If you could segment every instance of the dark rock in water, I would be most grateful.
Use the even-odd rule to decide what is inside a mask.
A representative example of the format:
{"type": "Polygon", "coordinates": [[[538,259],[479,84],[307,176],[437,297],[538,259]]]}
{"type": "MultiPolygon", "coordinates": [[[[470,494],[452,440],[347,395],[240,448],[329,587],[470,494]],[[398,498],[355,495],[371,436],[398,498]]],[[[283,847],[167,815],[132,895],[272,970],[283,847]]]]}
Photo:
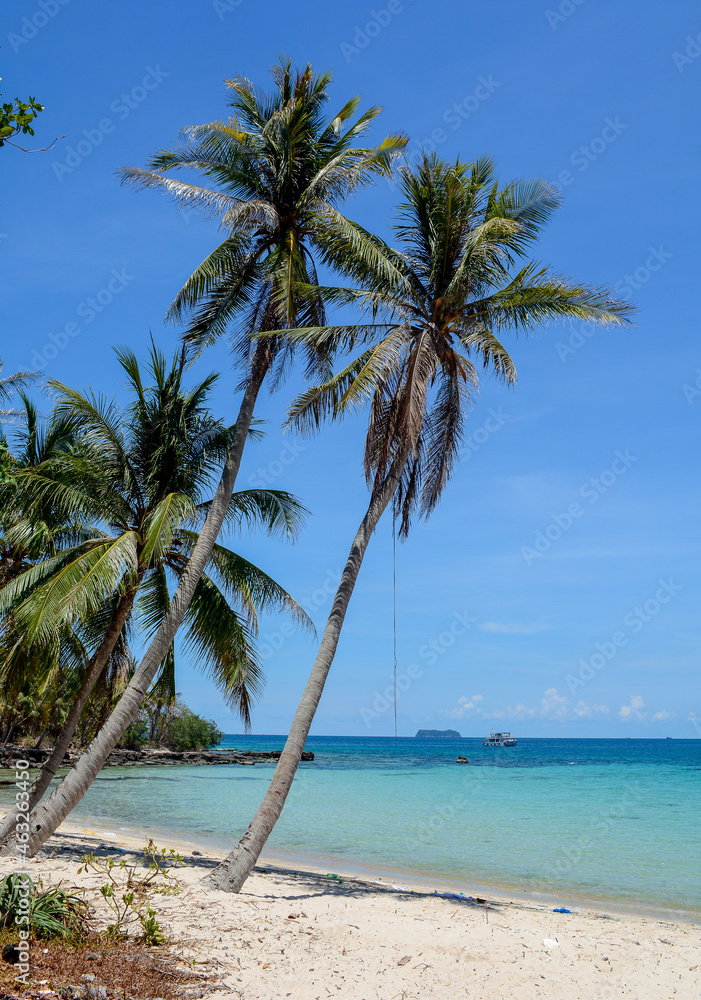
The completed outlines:
{"type": "Polygon", "coordinates": [[[418,730],[415,738],[462,738],[460,733],[452,729],[446,730],[433,730],[421,729],[418,730]]]}
{"type": "Polygon", "coordinates": [[[20,954],[17,944],[11,943],[5,945],[2,950],[2,957],[5,962],[12,964],[18,964],[20,954]]]}

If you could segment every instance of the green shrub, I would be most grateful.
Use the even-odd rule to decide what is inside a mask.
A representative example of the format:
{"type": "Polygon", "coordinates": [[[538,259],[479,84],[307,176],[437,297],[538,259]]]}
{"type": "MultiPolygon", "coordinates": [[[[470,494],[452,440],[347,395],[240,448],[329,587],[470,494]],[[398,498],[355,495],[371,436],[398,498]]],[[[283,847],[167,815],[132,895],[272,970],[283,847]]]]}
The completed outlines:
{"type": "Polygon", "coordinates": [[[0,879],[0,924],[4,927],[23,926],[41,938],[81,936],[86,926],[88,908],[79,890],[67,891],[59,886],[41,891],[28,875],[13,873],[0,879]],[[20,918],[24,915],[28,916],[28,924],[20,918]]]}
{"type": "Polygon", "coordinates": [[[207,720],[184,708],[180,714],[169,720],[164,735],[164,741],[176,751],[190,750],[201,750],[219,743],[223,735],[212,720],[207,720]]]}
{"type": "Polygon", "coordinates": [[[124,859],[116,861],[111,857],[100,859],[91,853],[82,857],[82,866],[77,873],[92,871],[107,880],[100,886],[100,892],[113,917],[113,922],[107,927],[107,932],[111,937],[126,938],[131,928],[136,926],[141,928],[140,939],[149,946],[164,944],[166,939],[163,929],[157,919],[158,915],[151,905],[149,892],[165,895],[178,895],[184,887],[171,872],[171,868],[184,865],[183,858],[172,849],[159,848],[149,839],[144,849],[145,869],[129,863],[124,859]]]}
{"type": "Polygon", "coordinates": [[[120,747],[131,750],[139,749],[148,742],[148,723],[146,719],[137,717],[125,731],[119,743],[120,747]]]}

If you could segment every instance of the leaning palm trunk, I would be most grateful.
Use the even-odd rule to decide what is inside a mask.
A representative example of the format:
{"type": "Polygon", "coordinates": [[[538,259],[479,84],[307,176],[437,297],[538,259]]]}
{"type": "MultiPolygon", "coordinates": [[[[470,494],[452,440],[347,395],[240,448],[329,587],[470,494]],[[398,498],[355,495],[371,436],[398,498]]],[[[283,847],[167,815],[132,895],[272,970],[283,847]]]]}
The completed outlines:
{"type": "Polygon", "coordinates": [[[398,487],[408,455],[397,456],[386,477],[375,491],[354,539],[338,586],[316,658],[293,720],[288,737],[266,794],[247,830],[236,847],[207,878],[208,882],[225,891],[238,892],[252,871],[281,813],[292,784],[336,651],[343,623],[369,541],[382,516],[398,487]]]}
{"type": "Polygon", "coordinates": [[[489,161],[451,166],[426,155],[415,171],[402,168],[403,203],[397,227],[407,252],[397,251],[337,216],[328,246],[329,258],[363,287],[316,289],[338,305],[360,305],[371,323],[355,326],[306,328],[286,333],[292,340],[346,349],[356,342],[376,341],[322,386],[312,386],[292,403],[288,423],[313,431],[329,416],[339,418],[370,401],[370,414],[364,463],[367,480],[375,485],[369,509],[355,537],[307,686],[294,718],[292,728],[264,801],[236,849],[210,877],[217,887],[240,891],[283,808],[336,650],[341,627],[369,539],[389,501],[395,496],[401,534],[406,537],[414,510],[427,517],[434,510],[459,455],[465,415],[478,381],[471,355],[505,382],[515,382],[514,364],[490,328],[532,328],[536,322],[566,316],[621,323],[628,307],[601,289],[569,285],[532,262],[512,277],[508,266],[557,203],[552,187],[544,184],[510,185],[498,196],[489,161]]]}
{"type": "MultiPolygon", "coordinates": [[[[132,609],[136,595],[136,589],[130,589],[121,598],[107,632],[92,658],[80,687],[56,740],[53,750],[29,790],[28,809],[30,815],[40,801],[56,774],[72,741],[83,711],[96,684],[108,663],[127,619],[132,609]]],[[[17,815],[11,810],[0,827],[0,846],[12,850],[17,820],[17,815]]],[[[25,820],[24,812],[21,819],[25,820]]]]}
{"type": "Polygon", "coordinates": [[[251,372],[241,405],[221,479],[189,561],[182,574],[178,587],[167,612],[142,661],[109,718],[83,755],[61,783],[44,802],[40,804],[29,821],[28,856],[35,855],[72,810],[82,799],[114,748],[135,717],[161,663],[171,645],[191,601],[198,583],[209,560],[228,511],[259,391],[269,366],[269,352],[265,341],[260,341],[254,356],[251,372]]]}

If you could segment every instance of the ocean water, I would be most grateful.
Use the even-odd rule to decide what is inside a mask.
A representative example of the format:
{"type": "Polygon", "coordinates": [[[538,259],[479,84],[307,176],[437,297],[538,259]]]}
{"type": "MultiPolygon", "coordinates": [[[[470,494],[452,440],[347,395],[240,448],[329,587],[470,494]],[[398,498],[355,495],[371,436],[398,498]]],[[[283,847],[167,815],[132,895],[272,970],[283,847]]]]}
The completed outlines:
{"type": "MultiPolygon", "coordinates": [[[[477,739],[314,737],[307,744],[317,759],[301,765],[288,802],[269,842],[269,853],[285,856],[321,856],[340,865],[400,870],[452,882],[458,891],[469,891],[472,880],[519,890],[623,902],[701,915],[701,740],[623,740],[521,739],[516,748],[487,748],[477,739]],[[454,763],[458,754],[469,757],[468,766],[454,763]]],[[[105,769],[73,816],[108,824],[111,830],[132,827],[170,832],[189,840],[209,841],[213,849],[232,846],[247,826],[266,789],[274,766],[257,764],[254,768],[220,765],[105,769]]],[[[270,750],[283,748],[282,736],[226,736],[220,748],[270,750]]]]}

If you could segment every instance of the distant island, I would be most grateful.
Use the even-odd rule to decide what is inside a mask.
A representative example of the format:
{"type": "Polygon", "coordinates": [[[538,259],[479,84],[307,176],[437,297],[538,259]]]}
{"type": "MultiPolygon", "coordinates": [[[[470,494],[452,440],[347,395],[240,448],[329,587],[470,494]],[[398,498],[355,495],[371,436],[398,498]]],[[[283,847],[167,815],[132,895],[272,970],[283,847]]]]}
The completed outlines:
{"type": "Polygon", "coordinates": [[[419,729],[416,734],[416,738],[433,738],[437,737],[450,738],[462,738],[460,733],[452,729],[446,730],[437,730],[419,729]]]}

